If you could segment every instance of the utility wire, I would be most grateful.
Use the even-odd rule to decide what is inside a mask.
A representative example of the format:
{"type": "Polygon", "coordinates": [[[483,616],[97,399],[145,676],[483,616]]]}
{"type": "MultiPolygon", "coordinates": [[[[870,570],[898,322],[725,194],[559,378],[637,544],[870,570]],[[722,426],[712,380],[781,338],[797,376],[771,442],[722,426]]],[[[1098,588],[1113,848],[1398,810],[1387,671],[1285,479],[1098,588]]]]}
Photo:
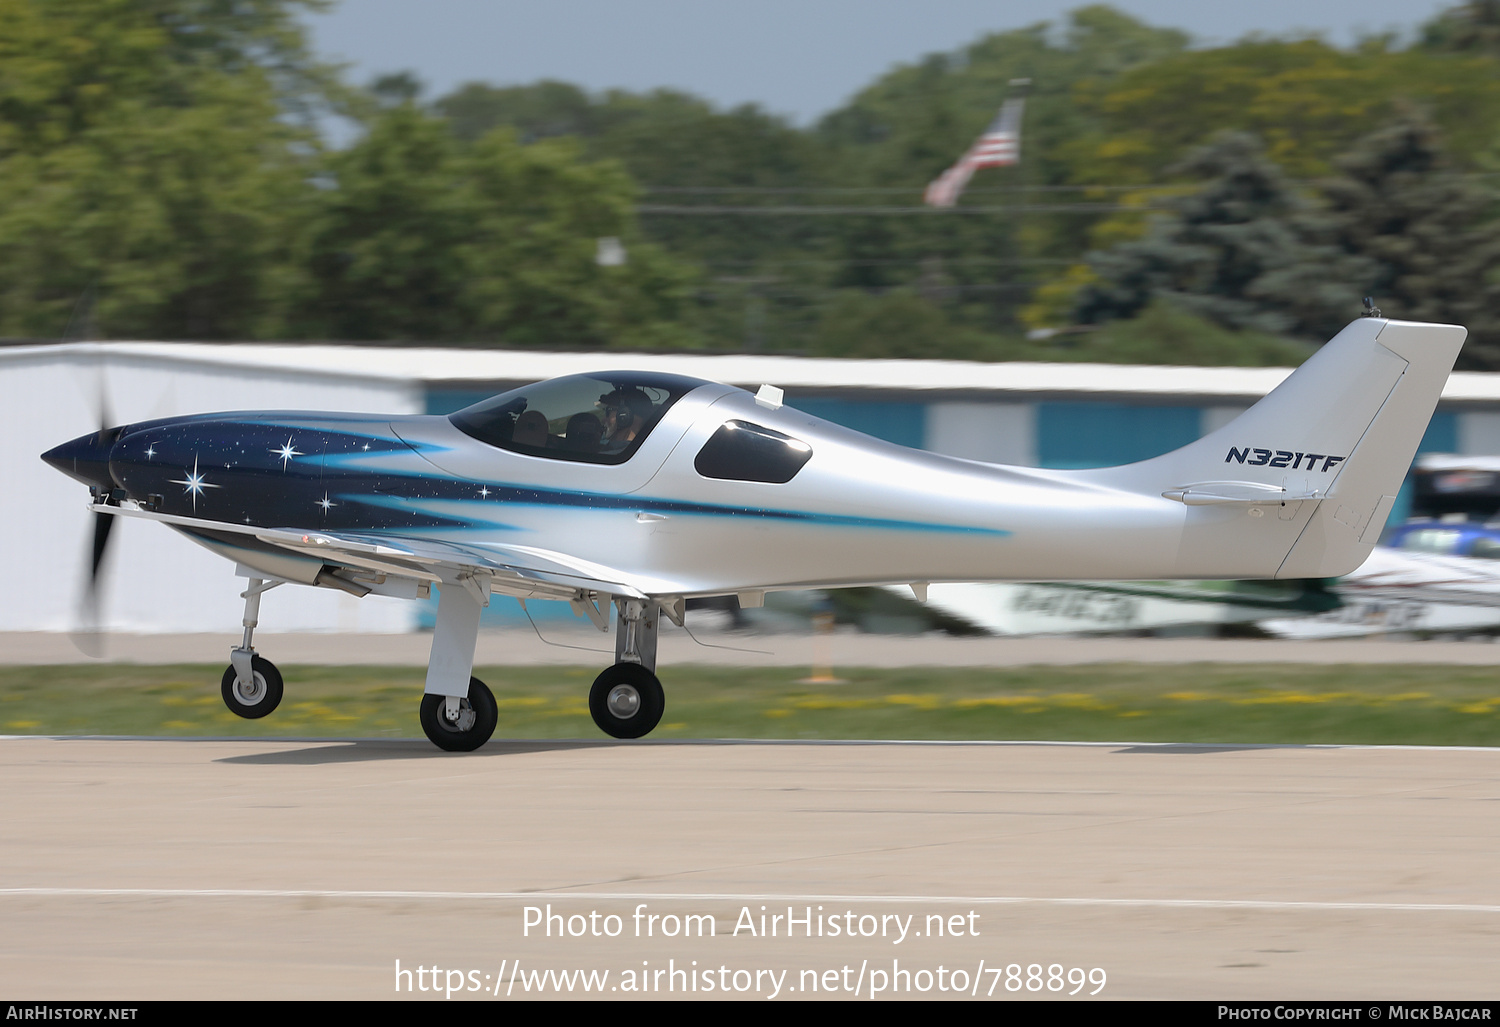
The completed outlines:
{"type": "Polygon", "coordinates": [[[641,204],[636,207],[637,213],[645,215],[706,216],[740,215],[785,217],[790,216],[920,216],[993,215],[1020,213],[1078,213],[1131,212],[1142,213],[1165,208],[1154,204],[1140,206],[1102,203],[1052,204],[1023,204],[1001,206],[957,206],[949,208],[918,206],[765,205],[757,206],[641,204]]]}
{"type": "MultiPolygon", "coordinates": [[[[799,186],[774,187],[762,186],[647,186],[642,191],[653,194],[716,195],[733,194],[782,195],[794,194],[895,195],[921,196],[923,189],[919,187],[855,187],[799,186]]],[[[965,189],[965,195],[1005,195],[1034,192],[1074,192],[1103,191],[1120,192],[1182,189],[1183,185],[1150,184],[1146,185],[1032,185],[965,189]]]]}

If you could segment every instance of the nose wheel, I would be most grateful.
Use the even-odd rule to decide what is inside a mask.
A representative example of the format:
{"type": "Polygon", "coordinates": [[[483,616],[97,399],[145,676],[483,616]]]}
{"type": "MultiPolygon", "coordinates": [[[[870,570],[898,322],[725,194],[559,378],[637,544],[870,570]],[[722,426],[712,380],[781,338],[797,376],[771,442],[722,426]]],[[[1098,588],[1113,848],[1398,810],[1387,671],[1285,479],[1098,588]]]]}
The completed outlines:
{"type": "Polygon", "coordinates": [[[657,726],[664,712],[664,692],[657,676],[640,664],[622,662],[614,665],[600,674],[591,688],[589,704],[594,723],[605,733],[617,738],[639,738],[647,734],[657,726]]]}
{"type": "Polygon", "coordinates": [[[221,683],[221,695],[227,707],[237,716],[248,719],[264,718],[275,710],[283,698],[283,678],[274,664],[255,653],[252,644],[262,593],[278,586],[283,582],[252,578],[247,589],[241,596],[246,601],[242,622],[244,629],[242,644],[231,650],[231,663],[224,673],[221,683]]]}
{"type": "Polygon", "coordinates": [[[283,680],[277,668],[269,661],[255,654],[250,661],[251,674],[248,679],[242,680],[232,663],[226,670],[222,678],[221,693],[226,706],[237,716],[248,719],[258,719],[266,716],[275,710],[283,697],[283,680]]]}
{"type": "Polygon", "coordinates": [[[473,751],[488,741],[497,725],[498,707],[491,692],[484,683],[475,677],[470,677],[468,697],[458,701],[456,715],[449,715],[447,696],[426,693],[421,700],[420,718],[423,729],[430,741],[445,751],[473,751]]]}

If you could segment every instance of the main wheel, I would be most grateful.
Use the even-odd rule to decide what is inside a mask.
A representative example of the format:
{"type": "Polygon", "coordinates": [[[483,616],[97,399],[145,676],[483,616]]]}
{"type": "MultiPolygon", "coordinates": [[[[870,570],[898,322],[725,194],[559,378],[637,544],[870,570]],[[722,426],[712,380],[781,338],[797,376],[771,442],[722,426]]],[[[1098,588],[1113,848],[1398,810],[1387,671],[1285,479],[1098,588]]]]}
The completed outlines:
{"type": "Polygon", "coordinates": [[[237,716],[248,719],[258,719],[266,716],[275,710],[283,697],[283,680],[275,665],[258,655],[252,655],[252,680],[248,683],[241,683],[232,664],[225,670],[221,683],[221,694],[226,705],[237,716]]]}
{"type": "Polygon", "coordinates": [[[447,696],[426,693],[421,700],[420,718],[423,729],[429,740],[445,751],[473,751],[489,740],[497,725],[498,708],[492,693],[484,683],[475,677],[470,677],[468,698],[460,700],[457,719],[449,719],[446,711],[447,696]]]}
{"type": "Polygon", "coordinates": [[[639,738],[647,734],[657,726],[664,712],[664,692],[657,676],[639,664],[619,663],[603,671],[595,681],[590,692],[590,711],[597,726],[607,734],[617,738],[639,738]]]}

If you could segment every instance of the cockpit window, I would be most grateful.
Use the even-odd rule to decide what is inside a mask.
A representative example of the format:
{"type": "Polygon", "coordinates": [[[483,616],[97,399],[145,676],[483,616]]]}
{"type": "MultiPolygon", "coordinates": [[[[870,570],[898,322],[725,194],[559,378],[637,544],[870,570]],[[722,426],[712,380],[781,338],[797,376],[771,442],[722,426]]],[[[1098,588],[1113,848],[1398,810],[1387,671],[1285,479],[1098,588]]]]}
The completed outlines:
{"type": "Polygon", "coordinates": [[[630,372],[565,376],[516,389],[453,413],[449,420],[468,435],[488,444],[528,455],[601,464],[621,464],[630,458],[675,401],[704,382],[684,376],[630,372]]]}
{"type": "Polygon", "coordinates": [[[785,484],[795,476],[811,457],[813,449],[805,443],[776,431],[743,420],[730,420],[717,430],[696,457],[694,465],[699,474],[709,478],[785,484]]]}

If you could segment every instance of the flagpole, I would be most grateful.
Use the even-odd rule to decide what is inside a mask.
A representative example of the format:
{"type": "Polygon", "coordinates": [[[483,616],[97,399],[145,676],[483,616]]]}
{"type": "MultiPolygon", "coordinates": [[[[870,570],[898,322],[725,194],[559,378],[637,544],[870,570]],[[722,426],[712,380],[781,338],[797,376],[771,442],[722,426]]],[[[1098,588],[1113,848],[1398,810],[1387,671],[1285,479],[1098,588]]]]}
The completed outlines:
{"type": "MultiPolygon", "coordinates": [[[[924,202],[935,209],[953,208],[976,171],[988,167],[1014,166],[1019,164],[1021,126],[1025,103],[1031,83],[1029,78],[1010,79],[1008,93],[992,123],[960,157],[957,161],[929,184],[924,195],[924,202]]],[[[1016,204],[1013,210],[1011,249],[1019,251],[1024,204],[1016,204]]]]}
{"type": "MultiPolygon", "coordinates": [[[[1021,119],[1031,83],[1029,78],[1012,79],[1009,84],[1015,97],[1017,105],[1015,130],[1016,140],[1014,165],[1018,185],[1013,195],[1017,202],[1012,205],[1011,249],[1014,258],[1019,259],[1022,253],[1024,220],[1026,214],[1024,198],[1024,179],[1020,169],[1020,139],[1021,119]]],[[[1018,262],[1007,269],[1013,288],[1023,273],[1018,262]]],[[[1007,307],[1007,316],[1018,323],[1019,304],[1014,298],[1007,307]]]]}

